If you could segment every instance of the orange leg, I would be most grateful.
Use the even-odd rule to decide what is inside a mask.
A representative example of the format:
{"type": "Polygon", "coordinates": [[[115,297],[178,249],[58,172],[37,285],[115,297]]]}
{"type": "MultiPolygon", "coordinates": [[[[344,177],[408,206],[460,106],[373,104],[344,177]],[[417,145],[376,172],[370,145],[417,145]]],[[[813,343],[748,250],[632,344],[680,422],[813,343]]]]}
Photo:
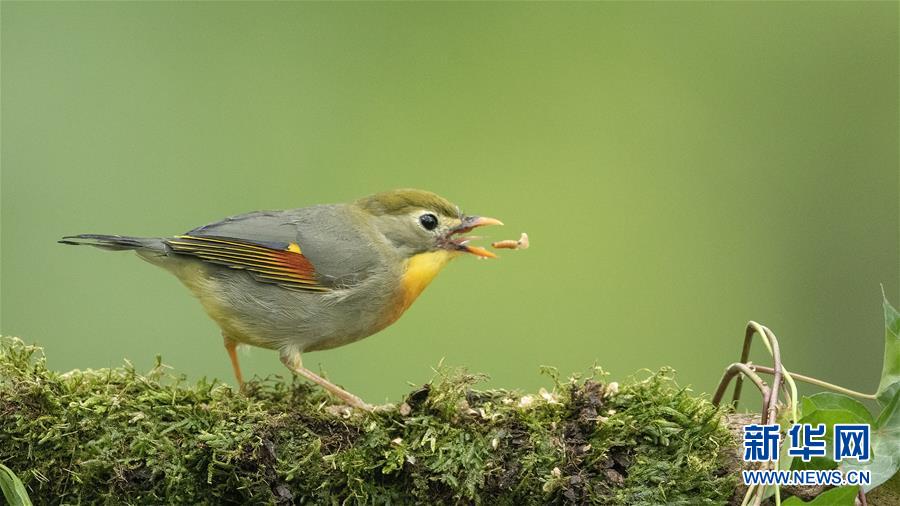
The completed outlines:
{"type": "Polygon", "coordinates": [[[237,342],[223,334],[224,345],[229,355],[236,380],[241,391],[244,391],[244,384],[236,350],[237,346],[237,342]]]}

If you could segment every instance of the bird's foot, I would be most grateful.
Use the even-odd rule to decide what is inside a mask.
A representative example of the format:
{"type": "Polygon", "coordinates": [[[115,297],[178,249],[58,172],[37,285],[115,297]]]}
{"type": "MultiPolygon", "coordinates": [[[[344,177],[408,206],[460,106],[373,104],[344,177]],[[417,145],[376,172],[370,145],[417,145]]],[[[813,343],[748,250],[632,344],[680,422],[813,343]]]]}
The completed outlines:
{"type": "Polygon", "coordinates": [[[323,388],[334,396],[343,401],[346,406],[370,412],[374,411],[374,407],[365,402],[359,397],[347,391],[305,368],[300,367],[292,370],[297,374],[315,383],[323,388]]]}
{"type": "Polygon", "coordinates": [[[344,402],[347,407],[361,410],[369,412],[375,412],[376,407],[365,402],[360,398],[334,385],[336,391],[323,386],[324,388],[344,402]]]}
{"type": "Polygon", "coordinates": [[[343,401],[349,407],[369,412],[373,412],[375,408],[365,402],[357,396],[332,383],[324,378],[303,367],[301,358],[299,353],[284,353],[280,356],[282,361],[292,372],[307,379],[320,386],[336,397],[343,401]]]}
{"type": "Polygon", "coordinates": [[[374,412],[374,407],[364,401],[359,397],[351,393],[306,369],[302,369],[302,372],[297,372],[302,376],[317,384],[342,401],[348,407],[370,412],[374,412]]]}

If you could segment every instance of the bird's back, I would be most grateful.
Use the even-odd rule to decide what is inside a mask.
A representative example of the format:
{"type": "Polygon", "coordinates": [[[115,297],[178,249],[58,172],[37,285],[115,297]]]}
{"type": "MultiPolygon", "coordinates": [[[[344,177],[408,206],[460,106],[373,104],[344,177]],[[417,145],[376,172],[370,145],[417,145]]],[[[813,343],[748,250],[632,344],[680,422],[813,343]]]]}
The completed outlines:
{"type": "Polygon", "coordinates": [[[267,348],[279,348],[287,344],[294,344],[305,350],[329,348],[365,337],[386,326],[382,321],[397,296],[394,289],[399,272],[392,268],[391,250],[365,226],[366,215],[349,206],[338,204],[279,211],[261,211],[235,216],[197,228],[184,235],[191,237],[233,239],[276,248],[294,244],[313,267],[317,284],[322,290],[292,290],[275,283],[264,282],[250,272],[237,270],[174,252],[164,260],[153,258],[154,263],[165,263],[199,299],[210,316],[235,340],[267,348]]]}

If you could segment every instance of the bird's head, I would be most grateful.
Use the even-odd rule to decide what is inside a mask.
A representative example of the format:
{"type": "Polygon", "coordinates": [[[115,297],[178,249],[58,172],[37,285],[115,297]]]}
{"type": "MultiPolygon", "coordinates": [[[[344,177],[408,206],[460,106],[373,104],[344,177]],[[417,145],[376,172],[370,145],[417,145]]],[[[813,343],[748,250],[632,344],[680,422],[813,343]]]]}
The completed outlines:
{"type": "Polygon", "coordinates": [[[403,256],[409,258],[423,253],[443,251],[453,254],[470,253],[477,256],[491,258],[496,257],[493,253],[483,248],[470,244],[471,237],[464,236],[474,228],[487,225],[503,225],[499,220],[485,217],[464,215],[457,206],[441,196],[427,191],[411,189],[399,189],[376,194],[357,200],[356,205],[372,216],[376,227],[403,256]]]}

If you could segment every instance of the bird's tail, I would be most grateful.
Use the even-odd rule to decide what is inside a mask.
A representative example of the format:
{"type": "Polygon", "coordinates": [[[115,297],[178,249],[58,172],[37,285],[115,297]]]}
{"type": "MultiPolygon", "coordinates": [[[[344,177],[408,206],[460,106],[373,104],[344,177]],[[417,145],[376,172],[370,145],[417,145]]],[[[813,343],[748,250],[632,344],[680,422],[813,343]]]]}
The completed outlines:
{"type": "Polygon", "coordinates": [[[103,249],[116,251],[150,249],[165,249],[161,238],[147,238],[113,235],[87,234],[81,234],[73,236],[67,236],[58,241],[60,244],[75,245],[87,245],[97,247],[103,249]]]}

